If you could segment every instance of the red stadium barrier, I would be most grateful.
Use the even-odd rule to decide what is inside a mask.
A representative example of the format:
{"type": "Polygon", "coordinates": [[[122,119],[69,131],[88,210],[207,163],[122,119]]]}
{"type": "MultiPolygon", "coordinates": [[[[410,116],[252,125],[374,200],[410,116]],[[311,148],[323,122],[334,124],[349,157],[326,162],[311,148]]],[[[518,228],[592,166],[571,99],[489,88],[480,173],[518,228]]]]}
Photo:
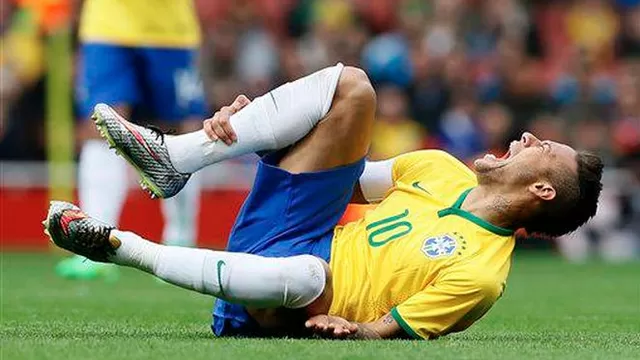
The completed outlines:
{"type": "MultiPolygon", "coordinates": [[[[0,188],[0,247],[4,250],[49,250],[48,240],[43,233],[41,222],[45,218],[48,205],[48,199],[47,188],[0,188]]],[[[229,231],[240,208],[247,194],[247,190],[204,190],[201,195],[201,207],[199,217],[198,240],[198,246],[210,248],[220,249],[225,247],[229,231]]],[[[120,229],[134,231],[146,238],[157,240],[161,238],[163,221],[158,201],[149,199],[148,194],[136,189],[129,192],[120,221],[120,229]]],[[[362,216],[369,206],[353,205],[348,209],[343,218],[342,222],[352,221],[362,216]]]]}
{"type": "MultiPolygon", "coordinates": [[[[48,197],[47,190],[43,188],[16,189],[0,188],[0,246],[4,249],[36,249],[45,250],[49,248],[48,239],[44,236],[41,222],[45,218],[48,205],[48,197]]],[[[216,248],[223,248],[236,215],[243,202],[247,192],[243,190],[208,190],[202,192],[199,225],[198,245],[203,247],[216,248]]],[[[129,192],[120,221],[120,228],[134,231],[147,238],[156,240],[161,238],[163,221],[160,210],[159,201],[149,199],[148,195],[140,190],[135,190],[129,192]]]]}

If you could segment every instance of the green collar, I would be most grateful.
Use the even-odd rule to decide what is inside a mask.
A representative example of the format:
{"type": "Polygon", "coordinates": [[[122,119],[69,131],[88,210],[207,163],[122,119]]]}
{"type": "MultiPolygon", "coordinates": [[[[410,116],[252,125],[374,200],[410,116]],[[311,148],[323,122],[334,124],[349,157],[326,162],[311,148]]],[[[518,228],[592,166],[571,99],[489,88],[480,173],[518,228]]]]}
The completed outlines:
{"type": "Polygon", "coordinates": [[[456,215],[468,220],[485,229],[497,235],[504,236],[510,236],[514,234],[514,230],[507,229],[500,227],[494,225],[466,211],[461,209],[463,203],[469,193],[473,188],[465,190],[451,207],[438,211],[438,216],[442,217],[450,215],[456,215]]]}

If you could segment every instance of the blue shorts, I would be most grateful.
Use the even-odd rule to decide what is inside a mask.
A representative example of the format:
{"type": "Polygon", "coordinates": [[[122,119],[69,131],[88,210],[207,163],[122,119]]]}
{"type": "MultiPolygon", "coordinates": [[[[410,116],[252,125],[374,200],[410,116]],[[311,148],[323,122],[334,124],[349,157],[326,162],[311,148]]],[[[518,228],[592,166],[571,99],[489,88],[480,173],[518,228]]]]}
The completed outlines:
{"type": "Polygon", "coordinates": [[[140,109],[143,113],[148,114],[155,120],[170,122],[180,121],[192,117],[201,117],[206,114],[206,110],[203,87],[197,68],[197,50],[188,48],[183,49],[167,48],[127,47],[111,44],[85,43],[80,46],[80,60],[77,77],[76,88],[77,110],[82,119],[87,119],[93,111],[93,107],[98,103],[105,103],[109,105],[125,105],[140,109]]]}
{"type": "MultiPolygon", "coordinates": [[[[253,187],[238,215],[230,236],[227,251],[255,254],[267,257],[284,257],[308,254],[316,256],[330,262],[331,246],[334,230],[350,201],[354,187],[364,169],[364,159],[352,164],[324,171],[310,173],[292,174],[278,167],[281,154],[275,153],[263,157],[259,163],[253,187]]],[[[218,336],[260,336],[260,328],[248,314],[243,306],[217,299],[214,305],[212,330],[218,336]]]]}

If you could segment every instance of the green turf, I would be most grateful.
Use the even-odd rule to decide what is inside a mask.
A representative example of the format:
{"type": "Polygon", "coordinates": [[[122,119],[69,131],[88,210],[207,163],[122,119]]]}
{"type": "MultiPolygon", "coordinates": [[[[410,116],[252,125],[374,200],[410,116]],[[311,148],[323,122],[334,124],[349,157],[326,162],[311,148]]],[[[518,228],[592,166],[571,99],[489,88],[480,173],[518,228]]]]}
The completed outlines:
{"type": "Polygon", "coordinates": [[[149,276],[129,270],[123,271],[117,283],[67,281],[56,278],[53,271],[56,258],[46,255],[4,253],[2,257],[0,348],[0,360],[25,359],[268,359],[278,360],[297,359],[457,359],[474,358],[501,359],[505,358],[578,359],[640,359],[640,263],[617,265],[594,263],[583,265],[571,265],[554,258],[538,256],[519,256],[514,261],[514,266],[505,295],[483,320],[466,332],[433,341],[393,341],[359,342],[348,341],[215,339],[209,331],[211,299],[158,283],[149,276]]]}

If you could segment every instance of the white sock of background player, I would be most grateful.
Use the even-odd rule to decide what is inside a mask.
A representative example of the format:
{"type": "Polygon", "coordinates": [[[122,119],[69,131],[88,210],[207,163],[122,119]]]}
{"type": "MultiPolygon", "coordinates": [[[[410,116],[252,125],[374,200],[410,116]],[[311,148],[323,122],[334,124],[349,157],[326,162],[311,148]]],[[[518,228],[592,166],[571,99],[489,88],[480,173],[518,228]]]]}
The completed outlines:
{"type": "Polygon", "coordinates": [[[184,173],[193,173],[204,167],[220,161],[241,155],[260,151],[281,149],[294,143],[306,136],[327,113],[330,108],[343,67],[340,63],[335,66],[326,68],[295,81],[285,84],[254,100],[240,111],[230,117],[230,123],[237,136],[237,141],[229,146],[221,141],[212,141],[203,130],[177,136],[167,136],[165,139],[171,160],[177,170],[184,173]]]}
{"type": "Polygon", "coordinates": [[[127,164],[122,158],[115,156],[103,140],[91,139],[84,142],[81,149],[78,166],[78,188],[79,204],[93,217],[109,224],[117,224],[126,196],[128,187],[127,176],[127,164]]]}
{"type": "Polygon", "coordinates": [[[161,203],[161,208],[164,221],[164,225],[162,237],[162,241],[163,245],[192,247],[196,246],[197,235],[198,213],[200,206],[200,202],[201,178],[200,174],[193,174],[183,189],[176,195],[168,199],[163,199],[161,203]]]}
{"type": "Polygon", "coordinates": [[[79,204],[87,214],[103,222],[110,224],[118,224],[120,213],[126,197],[128,187],[127,176],[127,164],[122,158],[115,156],[103,140],[87,140],[82,146],[78,167],[78,186],[79,204]]]}
{"type": "Polygon", "coordinates": [[[112,230],[111,235],[121,241],[116,253],[108,259],[117,264],[136,268],[152,274],[172,284],[235,303],[262,308],[284,307],[291,308],[302,308],[310,304],[321,295],[325,287],[326,275],[323,260],[310,255],[304,255],[281,258],[268,258],[249,254],[217,251],[160,245],[146,240],[134,233],[112,230]]]}

